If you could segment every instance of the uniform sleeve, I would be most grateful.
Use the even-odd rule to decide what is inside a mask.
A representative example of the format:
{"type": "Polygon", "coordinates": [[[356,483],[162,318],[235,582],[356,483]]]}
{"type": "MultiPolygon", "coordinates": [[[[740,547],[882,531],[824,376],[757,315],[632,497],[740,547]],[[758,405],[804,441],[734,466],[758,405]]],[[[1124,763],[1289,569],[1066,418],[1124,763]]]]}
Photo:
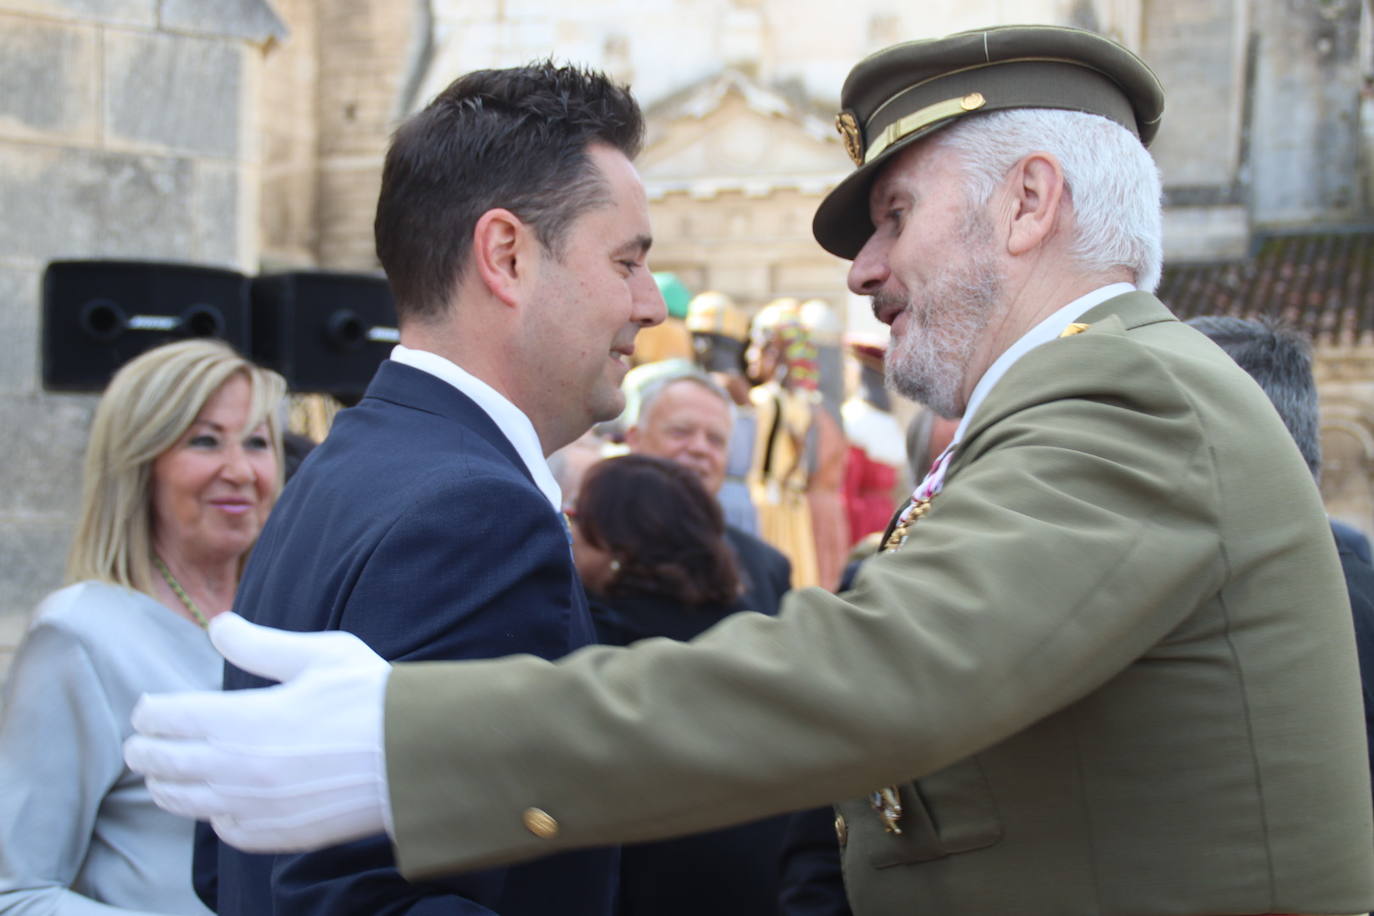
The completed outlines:
{"type": "Polygon", "coordinates": [[[1140,348],[1078,345],[1084,366],[1111,366],[1045,390],[983,428],[904,548],[864,563],[853,590],[837,597],[814,587],[791,592],[778,618],[738,614],[687,645],[652,639],[629,649],[589,648],[556,665],[532,659],[462,665],[397,666],[390,678],[386,704],[386,751],[399,861],[407,874],[426,875],[504,862],[570,847],[688,833],[845,798],[929,774],[1007,738],[1091,692],[1154,645],[1221,582],[1214,467],[1186,393],[1140,348]],[[541,808],[560,824],[555,836],[536,837],[521,822],[528,808],[541,808]]]}
{"type": "Polygon", "coordinates": [[[101,802],[123,772],[120,727],[88,653],[77,637],[59,626],[40,623],[30,632],[14,660],[7,682],[3,721],[0,725],[0,913],[22,916],[100,916],[143,912],[106,906],[69,889],[85,859],[101,802]]]}
{"type": "MultiPolygon", "coordinates": [[[[553,659],[567,653],[572,582],[567,537],[559,519],[538,493],[505,479],[490,478],[427,491],[424,504],[402,512],[367,559],[346,600],[341,627],[357,634],[387,658],[416,661],[491,657],[525,652],[553,659]]],[[[314,853],[276,857],[271,876],[276,904],[297,916],[491,914],[502,893],[507,872],[497,869],[421,883],[408,882],[398,873],[388,837],[381,835],[314,853]]]]}

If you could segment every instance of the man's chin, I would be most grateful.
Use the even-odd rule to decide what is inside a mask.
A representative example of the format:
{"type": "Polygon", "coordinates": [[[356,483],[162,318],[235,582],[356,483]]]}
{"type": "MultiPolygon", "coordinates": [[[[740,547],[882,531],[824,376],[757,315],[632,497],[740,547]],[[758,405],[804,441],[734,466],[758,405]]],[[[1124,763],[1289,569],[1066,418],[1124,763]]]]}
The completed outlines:
{"type": "Polygon", "coordinates": [[[602,392],[591,400],[591,407],[590,414],[593,424],[614,420],[621,415],[624,410],[626,403],[624,394],[618,386],[613,386],[607,391],[602,392]]]}

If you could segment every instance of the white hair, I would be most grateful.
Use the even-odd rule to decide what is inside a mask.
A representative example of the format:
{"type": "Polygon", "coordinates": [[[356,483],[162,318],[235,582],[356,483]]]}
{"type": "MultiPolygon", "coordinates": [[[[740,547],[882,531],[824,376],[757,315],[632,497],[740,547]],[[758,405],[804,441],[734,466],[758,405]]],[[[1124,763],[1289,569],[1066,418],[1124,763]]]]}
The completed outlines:
{"type": "Polygon", "coordinates": [[[639,390],[633,414],[629,419],[629,426],[638,425],[651,411],[654,404],[669,387],[679,382],[690,382],[708,391],[722,401],[726,407],[732,427],[735,419],[736,407],[730,394],[709,375],[693,366],[687,366],[678,371],[669,371],[649,381],[639,390]]]}
{"type": "Polygon", "coordinates": [[[961,156],[969,182],[970,204],[984,205],[1015,163],[1032,152],[1048,152],[1061,163],[1074,218],[1071,254],[1085,268],[1096,271],[1124,268],[1132,272],[1136,287],[1152,293],[1159,281],[1162,267],[1162,188],[1158,167],[1138,139],[1122,126],[1099,115],[1056,109],[1008,109],[968,118],[937,134],[934,140],[961,156]]]}

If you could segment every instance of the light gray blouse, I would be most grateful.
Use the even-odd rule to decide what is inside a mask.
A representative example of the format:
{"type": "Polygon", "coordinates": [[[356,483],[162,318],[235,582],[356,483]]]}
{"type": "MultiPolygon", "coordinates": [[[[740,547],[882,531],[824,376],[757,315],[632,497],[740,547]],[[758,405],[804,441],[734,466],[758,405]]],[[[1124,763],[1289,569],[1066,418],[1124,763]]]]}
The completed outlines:
{"type": "Polygon", "coordinates": [[[141,693],[219,688],[223,663],[200,628],[142,593],[90,580],[57,591],[44,600],[10,670],[0,722],[0,914],[76,916],[123,913],[206,914],[191,885],[193,822],[163,812],[153,804],[142,778],[126,769],[121,746],[131,732],[129,716],[141,693]]]}

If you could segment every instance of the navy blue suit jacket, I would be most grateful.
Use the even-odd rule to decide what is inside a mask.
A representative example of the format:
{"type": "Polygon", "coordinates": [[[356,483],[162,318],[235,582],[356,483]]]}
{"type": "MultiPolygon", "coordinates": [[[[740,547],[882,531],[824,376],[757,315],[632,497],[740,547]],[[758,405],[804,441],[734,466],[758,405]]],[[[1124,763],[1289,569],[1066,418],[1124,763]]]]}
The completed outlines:
{"type": "MultiPolygon", "coordinates": [[[[594,629],[572,561],[566,527],[505,436],[478,406],[442,379],[388,360],[381,367],[360,404],[339,414],[326,441],[312,452],[284,492],[253,552],[235,601],[238,612],[256,622],[293,630],[344,629],[355,633],[389,660],[481,658],[526,653],[553,659],[594,641],[594,629]]],[[[612,908],[618,851],[602,849],[562,854],[527,864],[415,885],[397,873],[389,840],[378,836],[307,855],[254,856],[220,845],[218,855],[218,912],[226,916],[498,913],[507,916],[605,916],[612,908]]],[[[225,688],[260,686],[263,681],[227,667],[225,688]]]]}
{"type": "Polygon", "coordinates": [[[785,555],[762,540],[728,523],[725,527],[726,539],[735,553],[744,585],[744,592],[736,609],[747,609],[773,616],[777,614],[783,595],[791,589],[790,577],[791,571],[790,562],[785,555]]]}

